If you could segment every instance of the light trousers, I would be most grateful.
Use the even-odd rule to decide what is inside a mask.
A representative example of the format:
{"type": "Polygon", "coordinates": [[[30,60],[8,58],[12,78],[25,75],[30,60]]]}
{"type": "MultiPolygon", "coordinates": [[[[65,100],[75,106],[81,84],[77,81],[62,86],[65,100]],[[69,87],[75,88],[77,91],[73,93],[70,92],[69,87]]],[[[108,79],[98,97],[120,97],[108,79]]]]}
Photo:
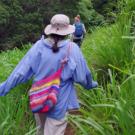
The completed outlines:
{"type": "Polygon", "coordinates": [[[67,125],[67,121],[66,118],[65,118],[58,120],[46,117],[47,116],[43,113],[38,113],[34,114],[35,116],[36,124],[37,128],[37,132],[36,135],[64,135],[65,130],[67,125]]]}

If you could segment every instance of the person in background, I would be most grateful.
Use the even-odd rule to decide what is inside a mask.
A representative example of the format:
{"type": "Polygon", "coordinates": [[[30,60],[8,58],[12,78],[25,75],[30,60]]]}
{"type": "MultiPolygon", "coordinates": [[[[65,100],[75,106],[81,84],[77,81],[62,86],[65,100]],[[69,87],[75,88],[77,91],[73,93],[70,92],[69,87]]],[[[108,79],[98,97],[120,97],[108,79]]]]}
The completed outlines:
{"type": "Polygon", "coordinates": [[[79,13],[76,17],[80,20],[81,20],[79,13]]]}
{"type": "Polygon", "coordinates": [[[80,48],[81,46],[81,45],[86,33],[85,25],[81,22],[80,17],[80,15],[77,15],[74,19],[74,24],[73,24],[75,27],[75,31],[72,35],[72,41],[76,43],[80,48]]]}
{"type": "Polygon", "coordinates": [[[35,118],[37,127],[37,135],[64,135],[65,130],[67,125],[67,121],[66,117],[69,110],[79,109],[79,103],[77,99],[76,89],[75,91],[74,83],[78,83],[88,90],[97,87],[97,82],[93,81],[91,73],[89,69],[81,51],[77,45],[69,39],[67,39],[67,36],[75,31],[75,27],[72,25],[70,23],[69,17],[63,14],[57,14],[52,17],[49,25],[46,26],[44,31],[48,38],[43,37],[34,44],[24,57],[19,63],[11,74],[6,81],[0,84],[0,96],[4,96],[9,93],[10,90],[16,86],[21,83],[27,82],[29,79],[33,78],[33,83],[41,80],[51,75],[57,71],[61,65],[61,62],[67,53],[69,46],[71,47],[69,54],[68,59],[62,71],[60,85],[60,90],[58,94],[58,100],[56,104],[49,112],[45,113],[34,113],[35,118]]]}

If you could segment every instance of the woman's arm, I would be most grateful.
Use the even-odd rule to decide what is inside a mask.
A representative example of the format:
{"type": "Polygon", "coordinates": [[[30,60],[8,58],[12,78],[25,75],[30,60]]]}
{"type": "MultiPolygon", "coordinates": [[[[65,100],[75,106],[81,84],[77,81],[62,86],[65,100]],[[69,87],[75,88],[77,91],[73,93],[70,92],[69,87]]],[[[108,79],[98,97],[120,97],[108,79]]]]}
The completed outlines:
{"type": "Polygon", "coordinates": [[[98,85],[96,81],[93,81],[92,75],[83,56],[80,50],[81,49],[77,49],[77,47],[75,53],[76,51],[76,53],[74,57],[75,59],[76,67],[73,74],[73,78],[75,82],[80,84],[87,89],[91,89],[97,87],[97,85],[98,85]]]}
{"type": "Polygon", "coordinates": [[[37,53],[37,47],[35,44],[27,53],[19,63],[11,74],[6,81],[1,84],[0,85],[0,96],[4,96],[5,95],[13,88],[17,85],[21,83],[23,83],[30,79],[32,77],[38,66],[39,60],[40,59],[37,53]]]}

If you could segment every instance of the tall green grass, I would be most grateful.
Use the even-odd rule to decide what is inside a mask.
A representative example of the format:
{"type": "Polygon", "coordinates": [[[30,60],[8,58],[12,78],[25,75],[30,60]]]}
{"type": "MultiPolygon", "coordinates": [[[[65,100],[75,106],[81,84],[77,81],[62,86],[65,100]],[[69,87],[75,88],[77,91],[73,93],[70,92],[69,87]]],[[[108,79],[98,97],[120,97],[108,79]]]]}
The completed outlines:
{"type": "Polygon", "coordinates": [[[131,53],[133,46],[135,33],[132,33],[134,29],[135,9],[135,1],[133,0],[120,0],[119,2],[119,6],[121,11],[117,18],[117,19],[116,23],[110,26],[102,27],[97,27],[96,31],[95,31],[91,34],[87,36],[85,41],[83,45],[83,49],[86,56],[92,64],[92,65],[96,65],[99,67],[103,67],[108,66],[108,63],[110,63],[119,67],[119,68],[123,68],[133,60],[133,53],[131,53]]]}
{"type": "MultiPolygon", "coordinates": [[[[8,95],[4,97],[0,97],[0,135],[30,135],[34,134],[35,130],[35,124],[33,121],[33,117],[31,112],[29,111],[27,91],[28,91],[30,85],[27,83],[28,84],[23,84],[18,86],[11,91],[8,95]]],[[[26,46],[23,50],[15,49],[11,51],[3,52],[0,55],[0,82],[5,81],[12,71],[17,64],[24,55],[28,49],[29,47],[29,45],[27,49],[26,46]]]]}
{"type": "Polygon", "coordinates": [[[77,85],[79,95],[79,99],[81,106],[80,115],[70,115],[69,118],[70,121],[74,126],[76,130],[76,135],[134,135],[135,133],[135,82],[135,40],[134,35],[135,37],[134,29],[135,7],[135,0],[121,0],[119,5],[121,12],[118,16],[116,23],[110,26],[102,27],[96,29],[92,34],[87,36],[83,44],[83,48],[82,49],[89,65],[91,69],[95,69],[97,70],[92,70],[94,74],[99,81],[100,86],[92,91],[87,91],[81,87],[77,85]],[[101,77],[101,79],[98,78],[101,77]]]}
{"type": "Polygon", "coordinates": [[[108,82],[107,87],[106,89],[100,86],[100,87],[93,90],[89,91],[86,90],[81,87],[78,87],[79,91],[78,90],[79,95],[80,103],[81,104],[80,115],[70,115],[69,120],[75,125],[76,129],[76,135],[133,135],[135,131],[134,127],[135,121],[135,74],[131,75],[125,80],[122,81],[122,83],[118,83],[111,71],[110,69],[108,72],[111,82],[108,82]]]}
{"type": "Polygon", "coordinates": [[[97,28],[97,30],[90,35],[87,36],[85,41],[83,45],[83,50],[85,55],[90,63],[95,67],[104,69],[109,67],[109,64],[114,65],[114,66],[123,69],[127,69],[125,68],[129,66],[129,63],[132,63],[133,59],[132,48],[133,50],[133,41],[128,38],[124,38],[124,36],[130,37],[130,31],[132,19],[129,19],[127,24],[124,25],[124,27],[121,27],[121,23],[117,23],[113,25],[101,28],[97,28]],[[88,51],[85,51],[86,50],[88,51]]]}
{"type": "Polygon", "coordinates": [[[127,1],[128,5],[126,5],[118,16],[116,23],[111,25],[111,26],[102,27],[98,27],[92,34],[87,35],[87,36],[83,44],[83,51],[88,61],[89,65],[93,65],[94,68],[98,70],[98,77],[99,79],[102,75],[103,76],[100,80],[108,79],[107,72],[108,68],[111,68],[116,73],[117,79],[122,80],[122,77],[125,77],[133,73],[133,69],[131,72],[130,68],[135,66],[134,61],[134,46],[135,40],[134,36],[135,36],[134,26],[135,14],[135,10],[130,11],[133,7],[129,9],[128,8],[127,6],[131,5],[130,1],[129,4],[127,1]],[[121,72],[117,72],[119,71],[119,69],[126,74],[125,76],[121,76],[121,72]]]}

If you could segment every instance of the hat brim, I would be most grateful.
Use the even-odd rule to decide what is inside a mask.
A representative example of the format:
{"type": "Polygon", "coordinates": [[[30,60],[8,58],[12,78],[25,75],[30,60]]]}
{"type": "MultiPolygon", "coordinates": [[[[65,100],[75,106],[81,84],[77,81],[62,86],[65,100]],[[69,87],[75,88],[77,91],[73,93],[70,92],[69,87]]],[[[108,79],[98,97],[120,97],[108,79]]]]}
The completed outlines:
{"type": "Polygon", "coordinates": [[[45,29],[44,30],[45,34],[47,35],[54,34],[61,35],[65,36],[63,35],[68,35],[72,33],[74,33],[75,29],[76,28],[72,25],[69,25],[65,27],[62,27],[59,29],[55,27],[52,27],[52,25],[47,25],[45,29]]]}

